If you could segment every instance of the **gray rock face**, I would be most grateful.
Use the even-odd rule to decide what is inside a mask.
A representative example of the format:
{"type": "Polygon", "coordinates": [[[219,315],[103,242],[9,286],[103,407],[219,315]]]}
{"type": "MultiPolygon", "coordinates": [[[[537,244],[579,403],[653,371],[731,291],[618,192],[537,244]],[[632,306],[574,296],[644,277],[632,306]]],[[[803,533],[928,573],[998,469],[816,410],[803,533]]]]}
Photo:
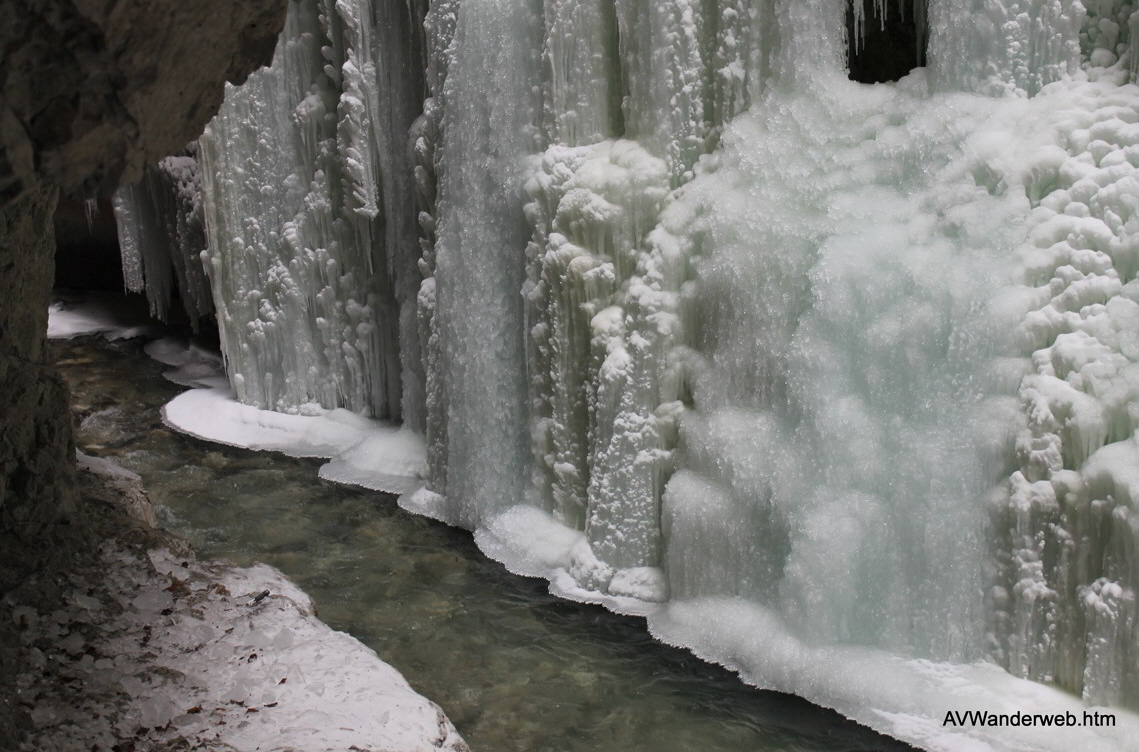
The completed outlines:
{"type": "Polygon", "coordinates": [[[45,359],[46,310],[52,286],[54,246],[52,218],[58,192],[104,192],[141,175],[143,167],[195,138],[222,102],[225,81],[241,82],[255,68],[269,61],[286,13],[284,0],[0,0],[0,290],[0,374],[4,387],[0,401],[0,594],[62,547],[52,543],[54,534],[71,522],[73,449],[66,390],[45,359]]]}
{"type": "Polygon", "coordinates": [[[0,424],[0,594],[11,588],[26,571],[42,563],[46,557],[64,549],[65,530],[75,508],[71,468],[74,455],[67,392],[55,369],[46,363],[45,349],[47,305],[53,281],[54,235],[51,228],[58,190],[43,185],[0,208],[0,288],[6,293],[0,297],[0,424]]]}
{"type": "Polygon", "coordinates": [[[284,20],[285,4],[282,0],[195,0],[0,0],[0,201],[12,199],[44,179],[67,192],[104,192],[137,179],[145,167],[197,137],[222,102],[225,81],[242,82],[251,71],[269,61],[284,20]]]}
{"type": "MultiPolygon", "coordinates": [[[[0,344],[0,588],[0,596],[20,583],[30,572],[76,548],[70,523],[75,516],[76,504],[72,471],[74,453],[67,390],[55,370],[46,364],[45,351],[47,304],[52,284],[54,239],[51,227],[58,189],[41,186],[0,207],[0,344]]],[[[0,749],[14,749],[10,719],[15,710],[14,673],[15,647],[11,632],[13,625],[0,602],[0,749]]]]}

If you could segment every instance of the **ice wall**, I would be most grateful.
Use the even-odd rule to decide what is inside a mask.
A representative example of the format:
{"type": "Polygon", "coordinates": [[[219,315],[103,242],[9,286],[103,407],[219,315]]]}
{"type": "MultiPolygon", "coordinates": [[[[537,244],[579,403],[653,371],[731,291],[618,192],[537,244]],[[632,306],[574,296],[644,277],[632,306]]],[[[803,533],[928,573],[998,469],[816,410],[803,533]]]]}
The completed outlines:
{"type": "MultiPolygon", "coordinates": [[[[944,88],[962,88],[991,94],[1019,90],[1031,95],[1036,93],[1045,85],[1077,70],[1081,60],[1081,32],[1086,12],[1085,4],[1068,0],[1012,0],[1008,2],[974,3],[970,0],[942,0],[929,3],[929,21],[934,32],[929,37],[930,70],[937,84],[944,88]]],[[[1086,5],[1101,7],[1119,5],[1110,0],[1105,3],[1092,2],[1086,5]]]]}
{"type": "Polygon", "coordinates": [[[1026,314],[1018,330],[1018,348],[1031,359],[1019,391],[1027,422],[1015,441],[1018,469],[1012,474],[1007,505],[1000,509],[993,528],[1001,555],[1000,577],[988,594],[1000,641],[993,652],[1011,672],[1069,687],[1091,702],[1135,705],[1139,681],[1134,592],[1136,577],[1134,506],[1136,402],[1139,392],[1136,365],[1136,221],[1133,210],[1139,185],[1139,101],[1132,87],[1119,87],[1123,70],[1090,84],[1044,93],[1037,99],[1054,107],[1050,136],[1033,154],[1025,154],[1021,169],[1032,206],[1020,258],[1026,314]]]}
{"type": "Polygon", "coordinates": [[[594,549],[605,551],[602,561],[583,548],[579,576],[607,585],[613,568],[657,567],[660,558],[659,503],[675,424],[658,386],[676,320],[678,263],[647,241],[670,189],[691,178],[694,161],[714,144],[723,123],[757,96],[765,60],[762,25],[771,12],[764,3],[744,4],[710,16],[692,3],[592,2],[512,4],[510,13],[476,3],[431,10],[429,29],[442,30],[435,58],[448,75],[427,107],[427,118],[442,103],[442,168],[438,170],[438,240],[424,259],[436,275],[425,283],[420,298],[429,350],[428,437],[432,462],[432,489],[445,495],[447,520],[475,526],[499,509],[526,499],[571,527],[584,528],[594,549]],[[486,32],[488,27],[532,42],[521,50],[486,32]],[[515,101],[512,113],[497,112],[496,101],[515,101]]]}
{"type": "MultiPolygon", "coordinates": [[[[1116,116],[1090,106],[1091,92],[1123,84],[1131,5],[1039,2],[977,4],[942,0],[913,13],[930,37],[930,67],[893,86],[865,87],[846,81],[843,3],[634,3],[465,4],[448,10],[456,33],[436,49],[447,71],[434,228],[446,228],[432,248],[437,273],[420,295],[430,306],[438,391],[428,402],[434,492],[405,499],[404,505],[480,531],[482,544],[521,569],[553,568],[560,593],[642,611],[646,602],[705,604],[727,597],[756,605],[804,645],[856,645],[955,663],[992,659],[1018,676],[1059,683],[1093,702],[1137,703],[1118,667],[1133,664],[1129,585],[1134,572],[1130,527],[1092,537],[1088,552],[1059,559],[1070,526],[1022,510],[1048,505],[1048,492],[1027,492],[1018,469],[1048,431],[1031,399],[1035,356],[1022,333],[1030,316],[1021,268],[1039,214],[1041,157],[1068,143],[1071,124],[1054,110],[1074,96],[1094,123],[1116,116]],[[508,135],[495,129],[495,114],[458,100],[473,89],[521,103],[508,135]],[[503,30],[534,45],[532,51],[501,50],[503,30]],[[580,537],[553,535],[559,525],[580,537]]],[[[735,655],[727,632],[705,643],[709,656],[735,655]]],[[[1071,461],[1084,472],[1102,472],[1082,454],[1071,461]]],[[[1130,423],[1118,421],[1117,439],[1130,437],[1130,423]]]]}
{"type": "MultiPolygon", "coordinates": [[[[910,14],[928,40],[929,66],[894,84],[865,86],[846,79],[846,4],[835,0],[441,0],[430,4],[296,3],[274,65],[232,94],[202,142],[211,276],[232,380],[244,401],[294,411],[310,402],[397,415],[426,434],[429,483],[401,505],[474,530],[481,546],[516,570],[550,577],[558,593],[648,615],[654,632],[740,670],[750,681],[806,695],[889,731],[937,748],[941,712],[975,691],[1050,707],[1069,706],[1015,676],[1058,685],[1090,702],[1138,707],[1133,504],[1138,350],[1133,341],[1137,109],[1130,39],[1137,16],[1131,2],[929,0],[910,14]]],[[[976,730],[973,739],[1007,747],[1011,738],[976,730]]],[[[1055,740],[1041,733],[1026,748],[1051,749],[1055,740]]]]}
{"type": "Polygon", "coordinates": [[[230,378],[241,401],[278,410],[294,410],[311,403],[397,418],[405,408],[411,425],[423,426],[423,371],[419,354],[414,299],[420,286],[412,175],[406,133],[422,102],[424,51],[415,8],[403,2],[360,2],[293,3],[273,64],[227,95],[226,103],[201,140],[209,238],[208,262],[230,378]]]}

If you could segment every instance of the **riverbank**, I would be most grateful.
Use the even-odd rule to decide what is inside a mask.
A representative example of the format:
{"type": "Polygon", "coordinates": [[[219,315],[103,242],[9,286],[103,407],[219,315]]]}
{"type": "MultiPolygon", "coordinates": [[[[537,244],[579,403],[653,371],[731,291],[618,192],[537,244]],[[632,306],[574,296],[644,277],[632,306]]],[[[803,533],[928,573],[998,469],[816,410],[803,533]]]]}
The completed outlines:
{"type": "Polygon", "coordinates": [[[412,691],[401,675],[354,638],[331,629],[317,618],[311,600],[279,571],[263,564],[249,567],[197,561],[188,543],[154,526],[154,511],[137,476],[105,460],[79,455],[79,484],[87,513],[82,532],[91,542],[84,552],[52,571],[41,572],[0,604],[12,632],[14,678],[7,697],[19,750],[89,751],[302,749],[309,752],[355,749],[467,752],[468,747],[439,707],[412,691]]]}

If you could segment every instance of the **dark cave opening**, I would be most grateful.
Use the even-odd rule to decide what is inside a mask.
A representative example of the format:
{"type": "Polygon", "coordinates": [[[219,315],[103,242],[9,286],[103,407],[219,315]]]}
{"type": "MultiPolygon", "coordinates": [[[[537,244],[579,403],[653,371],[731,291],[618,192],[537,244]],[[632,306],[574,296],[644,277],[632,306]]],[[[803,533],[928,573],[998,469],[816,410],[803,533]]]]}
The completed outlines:
{"type": "Polygon", "coordinates": [[[924,0],[849,0],[846,14],[849,79],[862,83],[881,83],[899,80],[915,68],[926,66],[926,24],[924,0]],[[859,26],[854,3],[862,3],[862,22],[859,26]]]}
{"type": "Polygon", "coordinates": [[[102,198],[86,201],[69,196],[61,196],[53,220],[56,243],[54,287],[90,290],[121,291],[123,287],[121,259],[113,210],[109,199],[102,198]]]}

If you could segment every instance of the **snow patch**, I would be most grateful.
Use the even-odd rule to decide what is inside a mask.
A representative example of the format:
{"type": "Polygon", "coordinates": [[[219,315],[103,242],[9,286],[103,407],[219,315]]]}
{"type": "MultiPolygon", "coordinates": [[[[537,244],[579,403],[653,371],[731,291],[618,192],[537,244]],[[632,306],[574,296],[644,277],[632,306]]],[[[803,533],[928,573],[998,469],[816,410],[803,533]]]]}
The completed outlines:
{"type": "Polygon", "coordinates": [[[274,749],[338,752],[347,749],[390,749],[405,752],[466,752],[467,746],[438,707],[413,691],[403,677],[362,643],[318,621],[310,599],[278,571],[265,565],[242,568],[190,560],[159,548],[144,555],[107,542],[101,551],[99,572],[88,580],[73,575],[71,591],[52,612],[19,609],[20,644],[31,653],[33,670],[15,678],[35,724],[21,749],[84,752],[95,747],[109,749],[128,739],[140,748],[228,749],[237,752],[274,749]]]}

